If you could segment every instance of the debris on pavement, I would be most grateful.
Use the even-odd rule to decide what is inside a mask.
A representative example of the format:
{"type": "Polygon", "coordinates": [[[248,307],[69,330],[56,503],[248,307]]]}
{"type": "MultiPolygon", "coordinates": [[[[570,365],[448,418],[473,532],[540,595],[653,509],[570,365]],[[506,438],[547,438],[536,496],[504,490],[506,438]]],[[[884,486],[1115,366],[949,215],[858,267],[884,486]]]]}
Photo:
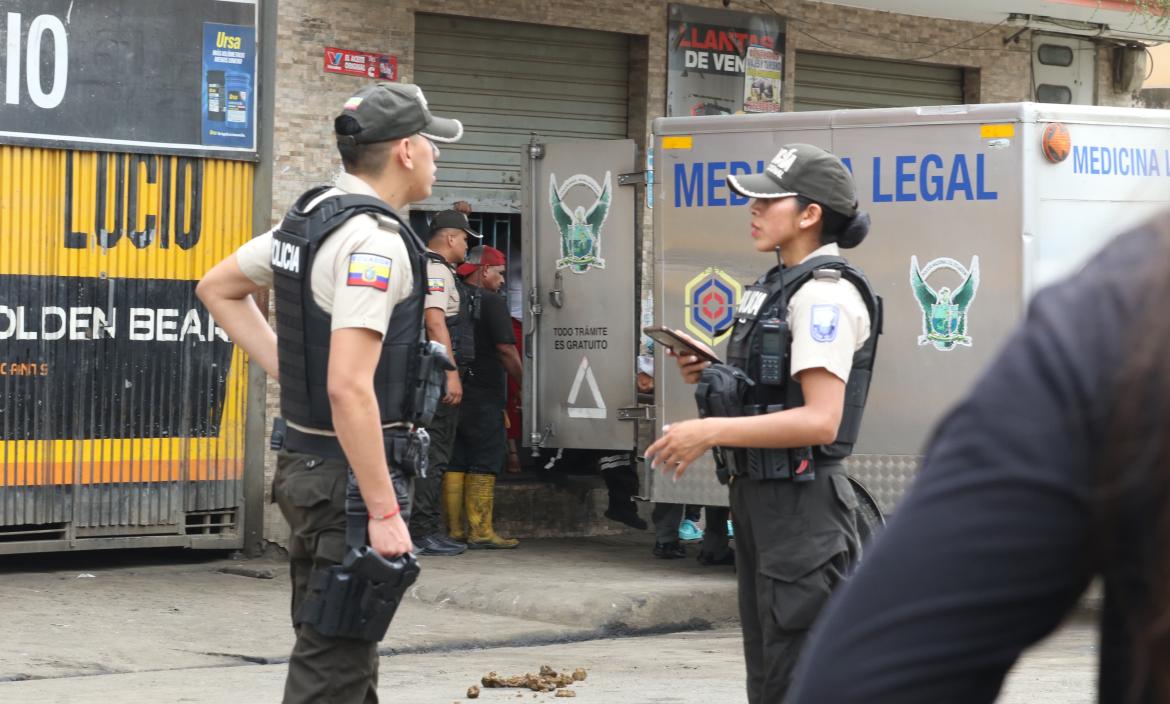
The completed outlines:
{"type": "MultiPolygon", "coordinates": [[[[548,665],[541,665],[538,674],[529,673],[510,677],[504,677],[493,671],[481,678],[481,684],[486,688],[517,688],[528,689],[538,693],[545,692],[557,692],[556,697],[575,697],[576,693],[566,689],[577,682],[584,681],[587,676],[587,671],[583,668],[578,668],[572,672],[564,671],[559,672],[548,665]]],[[[467,695],[471,698],[471,689],[467,695]]]]}
{"type": "Polygon", "coordinates": [[[470,699],[475,699],[479,697],[480,693],[480,689],[477,685],[473,685],[468,688],[466,696],[470,699]]]}

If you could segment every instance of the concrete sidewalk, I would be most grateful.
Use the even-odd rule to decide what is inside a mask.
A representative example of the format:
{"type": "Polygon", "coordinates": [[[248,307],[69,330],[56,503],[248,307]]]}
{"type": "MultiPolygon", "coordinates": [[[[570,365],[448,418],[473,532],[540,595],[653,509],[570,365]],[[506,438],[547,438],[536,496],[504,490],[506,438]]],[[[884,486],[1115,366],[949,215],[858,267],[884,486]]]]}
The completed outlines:
{"type": "MultiPolygon", "coordinates": [[[[0,681],[36,679],[285,661],[293,641],[288,612],[288,567],[282,559],[234,560],[193,552],[136,551],[46,555],[0,559],[0,598],[6,606],[6,635],[0,646],[0,681]]],[[[695,630],[734,624],[737,619],[734,575],[730,567],[702,568],[693,559],[662,561],[651,556],[652,536],[648,533],[596,538],[527,540],[515,551],[471,551],[455,558],[423,558],[423,574],[404,602],[381,649],[384,654],[424,653],[440,650],[572,642],[616,635],[695,630]]]]}

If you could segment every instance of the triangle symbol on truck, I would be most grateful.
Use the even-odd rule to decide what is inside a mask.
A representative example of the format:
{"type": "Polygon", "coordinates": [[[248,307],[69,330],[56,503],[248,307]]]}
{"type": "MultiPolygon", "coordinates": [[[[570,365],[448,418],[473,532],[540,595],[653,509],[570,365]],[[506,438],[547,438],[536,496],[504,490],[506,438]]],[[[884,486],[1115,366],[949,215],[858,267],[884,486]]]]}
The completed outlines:
{"type": "Polygon", "coordinates": [[[583,357],[580,364],[569,394],[567,414],[572,418],[605,419],[607,415],[606,407],[594,375],[588,361],[587,357],[583,357]],[[587,383],[596,405],[592,407],[575,407],[583,383],[587,383]]]}

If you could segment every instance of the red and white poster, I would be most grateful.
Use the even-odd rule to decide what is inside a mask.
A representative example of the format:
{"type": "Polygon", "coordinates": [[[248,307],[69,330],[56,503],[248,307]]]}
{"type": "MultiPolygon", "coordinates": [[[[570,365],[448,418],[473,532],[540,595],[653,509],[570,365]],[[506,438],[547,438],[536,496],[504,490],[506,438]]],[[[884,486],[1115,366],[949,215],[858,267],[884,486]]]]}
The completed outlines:
{"type": "Polygon", "coordinates": [[[397,58],[391,55],[326,47],[324,51],[324,69],[326,73],[358,76],[391,81],[397,81],[398,75],[397,58]]]}
{"type": "Polygon", "coordinates": [[[761,46],[748,46],[746,52],[744,67],[744,97],[743,108],[746,113],[780,112],[783,76],[783,55],[775,50],[761,46]]]}

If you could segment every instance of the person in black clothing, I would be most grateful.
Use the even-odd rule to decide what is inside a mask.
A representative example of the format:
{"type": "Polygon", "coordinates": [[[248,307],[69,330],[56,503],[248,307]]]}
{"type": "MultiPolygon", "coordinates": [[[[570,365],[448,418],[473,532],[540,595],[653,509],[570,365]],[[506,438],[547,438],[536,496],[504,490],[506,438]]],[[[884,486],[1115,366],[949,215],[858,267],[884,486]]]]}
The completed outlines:
{"type": "Polygon", "coordinates": [[[494,491],[496,480],[504,465],[507,453],[504,414],[506,402],[505,372],[517,380],[522,379],[522,369],[506,299],[498,292],[504,284],[506,260],[502,252],[490,246],[477,246],[471,250],[458,272],[469,286],[471,296],[479,300],[471,306],[475,312],[475,356],[466,375],[454,451],[444,482],[444,494],[451,536],[457,540],[466,540],[469,548],[516,548],[518,540],[500,537],[493,529],[494,491]],[[469,530],[465,537],[461,519],[465,514],[469,530]]]}
{"type": "Polygon", "coordinates": [[[974,703],[995,701],[1007,672],[1023,650],[1050,634],[1074,606],[1094,575],[1103,578],[1105,596],[1101,624],[1099,702],[1170,702],[1170,437],[1166,404],[1170,396],[1170,320],[1164,310],[1170,295],[1170,229],[1165,220],[1116,239],[1076,275],[1035,295],[1024,321],[970,393],[938,426],[915,484],[849,584],[830,605],[811,642],[789,702],[795,704],[974,703]]]}
{"type": "Polygon", "coordinates": [[[881,326],[880,302],[862,273],[841,258],[839,248],[855,247],[868,234],[869,216],[859,210],[851,175],[840,159],[811,144],[783,146],[760,174],[727,177],[729,188],[750,198],[751,234],[755,249],[783,259],[743,293],[729,341],[726,364],[711,365],[690,354],[677,357],[684,380],[696,384],[701,418],[669,424],[645,454],[677,477],[700,455],[714,448],[721,481],[729,483],[736,548],[735,559],[750,704],[781,702],[807,634],[832,589],[843,579],[860,552],[856,510],[859,502],[842,464],[856,441],[881,326]]]}

